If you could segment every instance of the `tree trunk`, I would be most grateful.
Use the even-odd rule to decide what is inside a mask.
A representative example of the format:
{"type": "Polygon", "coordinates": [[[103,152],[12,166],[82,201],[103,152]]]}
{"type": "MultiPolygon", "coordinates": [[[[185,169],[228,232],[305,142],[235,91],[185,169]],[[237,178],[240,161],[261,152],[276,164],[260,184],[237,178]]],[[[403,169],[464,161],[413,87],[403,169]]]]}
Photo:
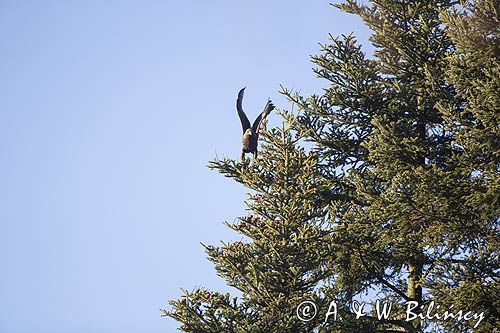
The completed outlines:
{"type": "MultiPolygon", "coordinates": [[[[420,284],[420,280],[422,276],[422,264],[408,264],[408,283],[407,294],[410,299],[419,303],[419,307],[414,309],[413,312],[417,314],[421,313],[420,305],[422,301],[422,288],[420,284]]],[[[422,330],[421,329],[420,319],[418,318],[411,322],[411,325],[418,331],[422,330]]]]}

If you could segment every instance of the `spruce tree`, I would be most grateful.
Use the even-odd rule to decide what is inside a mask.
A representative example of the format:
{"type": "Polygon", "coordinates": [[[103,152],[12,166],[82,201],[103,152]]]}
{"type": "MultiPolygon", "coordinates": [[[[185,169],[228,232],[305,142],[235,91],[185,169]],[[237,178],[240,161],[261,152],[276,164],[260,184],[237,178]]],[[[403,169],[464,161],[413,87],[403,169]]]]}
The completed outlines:
{"type": "Polygon", "coordinates": [[[366,57],[353,36],[332,37],[312,59],[316,66],[314,71],[327,85],[322,94],[305,97],[286,89],[281,89],[298,112],[280,111],[284,125],[262,132],[260,157],[251,163],[225,159],[212,161],[208,166],[240,183],[249,190],[247,203],[249,213],[226,225],[243,236],[243,240],[205,248],[219,275],[240,293],[238,297],[199,288],[171,302],[172,309],[163,313],[181,322],[183,332],[419,332],[423,331],[492,332],[499,330],[500,288],[499,250],[500,166],[499,120],[500,116],[499,1],[425,1],[381,0],[363,4],[347,1],[334,7],[361,17],[372,31],[371,40],[375,49],[373,57],[366,57]],[[437,314],[444,310],[483,313],[485,318],[475,327],[478,320],[426,318],[426,312],[432,301],[437,314]],[[318,312],[314,318],[298,319],[303,314],[296,308],[304,301],[313,301],[318,312]],[[378,299],[392,304],[390,318],[377,318],[375,304],[378,299]],[[353,301],[366,302],[366,315],[357,319],[352,307],[353,301]],[[418,306],[413,311],[424,317],[408,321],[406,311],[411,301],[418,306]],[[337,306],[337,321],[329,311],[333,300],[337,306]]]}

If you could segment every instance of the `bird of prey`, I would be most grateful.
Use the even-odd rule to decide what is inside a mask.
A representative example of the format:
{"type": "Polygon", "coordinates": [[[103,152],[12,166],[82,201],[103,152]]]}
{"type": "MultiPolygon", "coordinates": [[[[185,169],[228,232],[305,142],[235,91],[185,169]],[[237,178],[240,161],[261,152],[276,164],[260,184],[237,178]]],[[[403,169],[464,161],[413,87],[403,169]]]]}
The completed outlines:
{"type": "Polygon", "coordinates": [[[269,98],[262,112],[255,120],[252,126],[250,126],[250,123],[242,108],[242,101],[244,93],[245,88],[243,88],[239,91],[236,105],[237,111],[242,127],[243,134],[242,137],[241,162],[242,160],[242,163],[245,157],[245,153],[253,153],[254,159],[257,157],[258,136],[261,124],[267,116],[275,107],[269,98]]]}

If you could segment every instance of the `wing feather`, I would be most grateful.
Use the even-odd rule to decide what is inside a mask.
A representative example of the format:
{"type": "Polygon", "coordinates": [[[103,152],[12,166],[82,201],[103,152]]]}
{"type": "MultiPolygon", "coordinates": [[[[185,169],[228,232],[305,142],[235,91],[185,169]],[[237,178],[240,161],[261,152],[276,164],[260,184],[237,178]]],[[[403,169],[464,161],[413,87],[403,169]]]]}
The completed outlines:
{"type": "Polygon", "coordinates": [[[253,124],[252,128],[254,133],[258,133],[260,129],[261,123],[265,120],[268,115],[275,107],[271,100],[269,99],[266,104],[264,109],[261,114],[257,117],[253,124]]]}
{"type": "Polygon", "coordinates": [[[237,100],[236,104],[237,112],[242,126],[243,134],[249,127],[250,129],[250,123],[242,108],[242,101],[244,94],[245,87],[239,91],[237,100]]]}

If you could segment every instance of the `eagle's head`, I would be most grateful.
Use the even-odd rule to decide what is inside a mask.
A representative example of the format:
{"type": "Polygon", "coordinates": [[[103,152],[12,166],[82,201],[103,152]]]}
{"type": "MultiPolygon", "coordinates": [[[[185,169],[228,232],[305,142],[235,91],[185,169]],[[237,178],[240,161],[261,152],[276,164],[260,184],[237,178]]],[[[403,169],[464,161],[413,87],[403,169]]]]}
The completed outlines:
{"type": "Polygon", "coordinates": [[[253,129],[250,128],[246,129],[246,130],[244,134],[246,136],[252,136],[253,132],[252,134],[252,130],[253,129]]]}

